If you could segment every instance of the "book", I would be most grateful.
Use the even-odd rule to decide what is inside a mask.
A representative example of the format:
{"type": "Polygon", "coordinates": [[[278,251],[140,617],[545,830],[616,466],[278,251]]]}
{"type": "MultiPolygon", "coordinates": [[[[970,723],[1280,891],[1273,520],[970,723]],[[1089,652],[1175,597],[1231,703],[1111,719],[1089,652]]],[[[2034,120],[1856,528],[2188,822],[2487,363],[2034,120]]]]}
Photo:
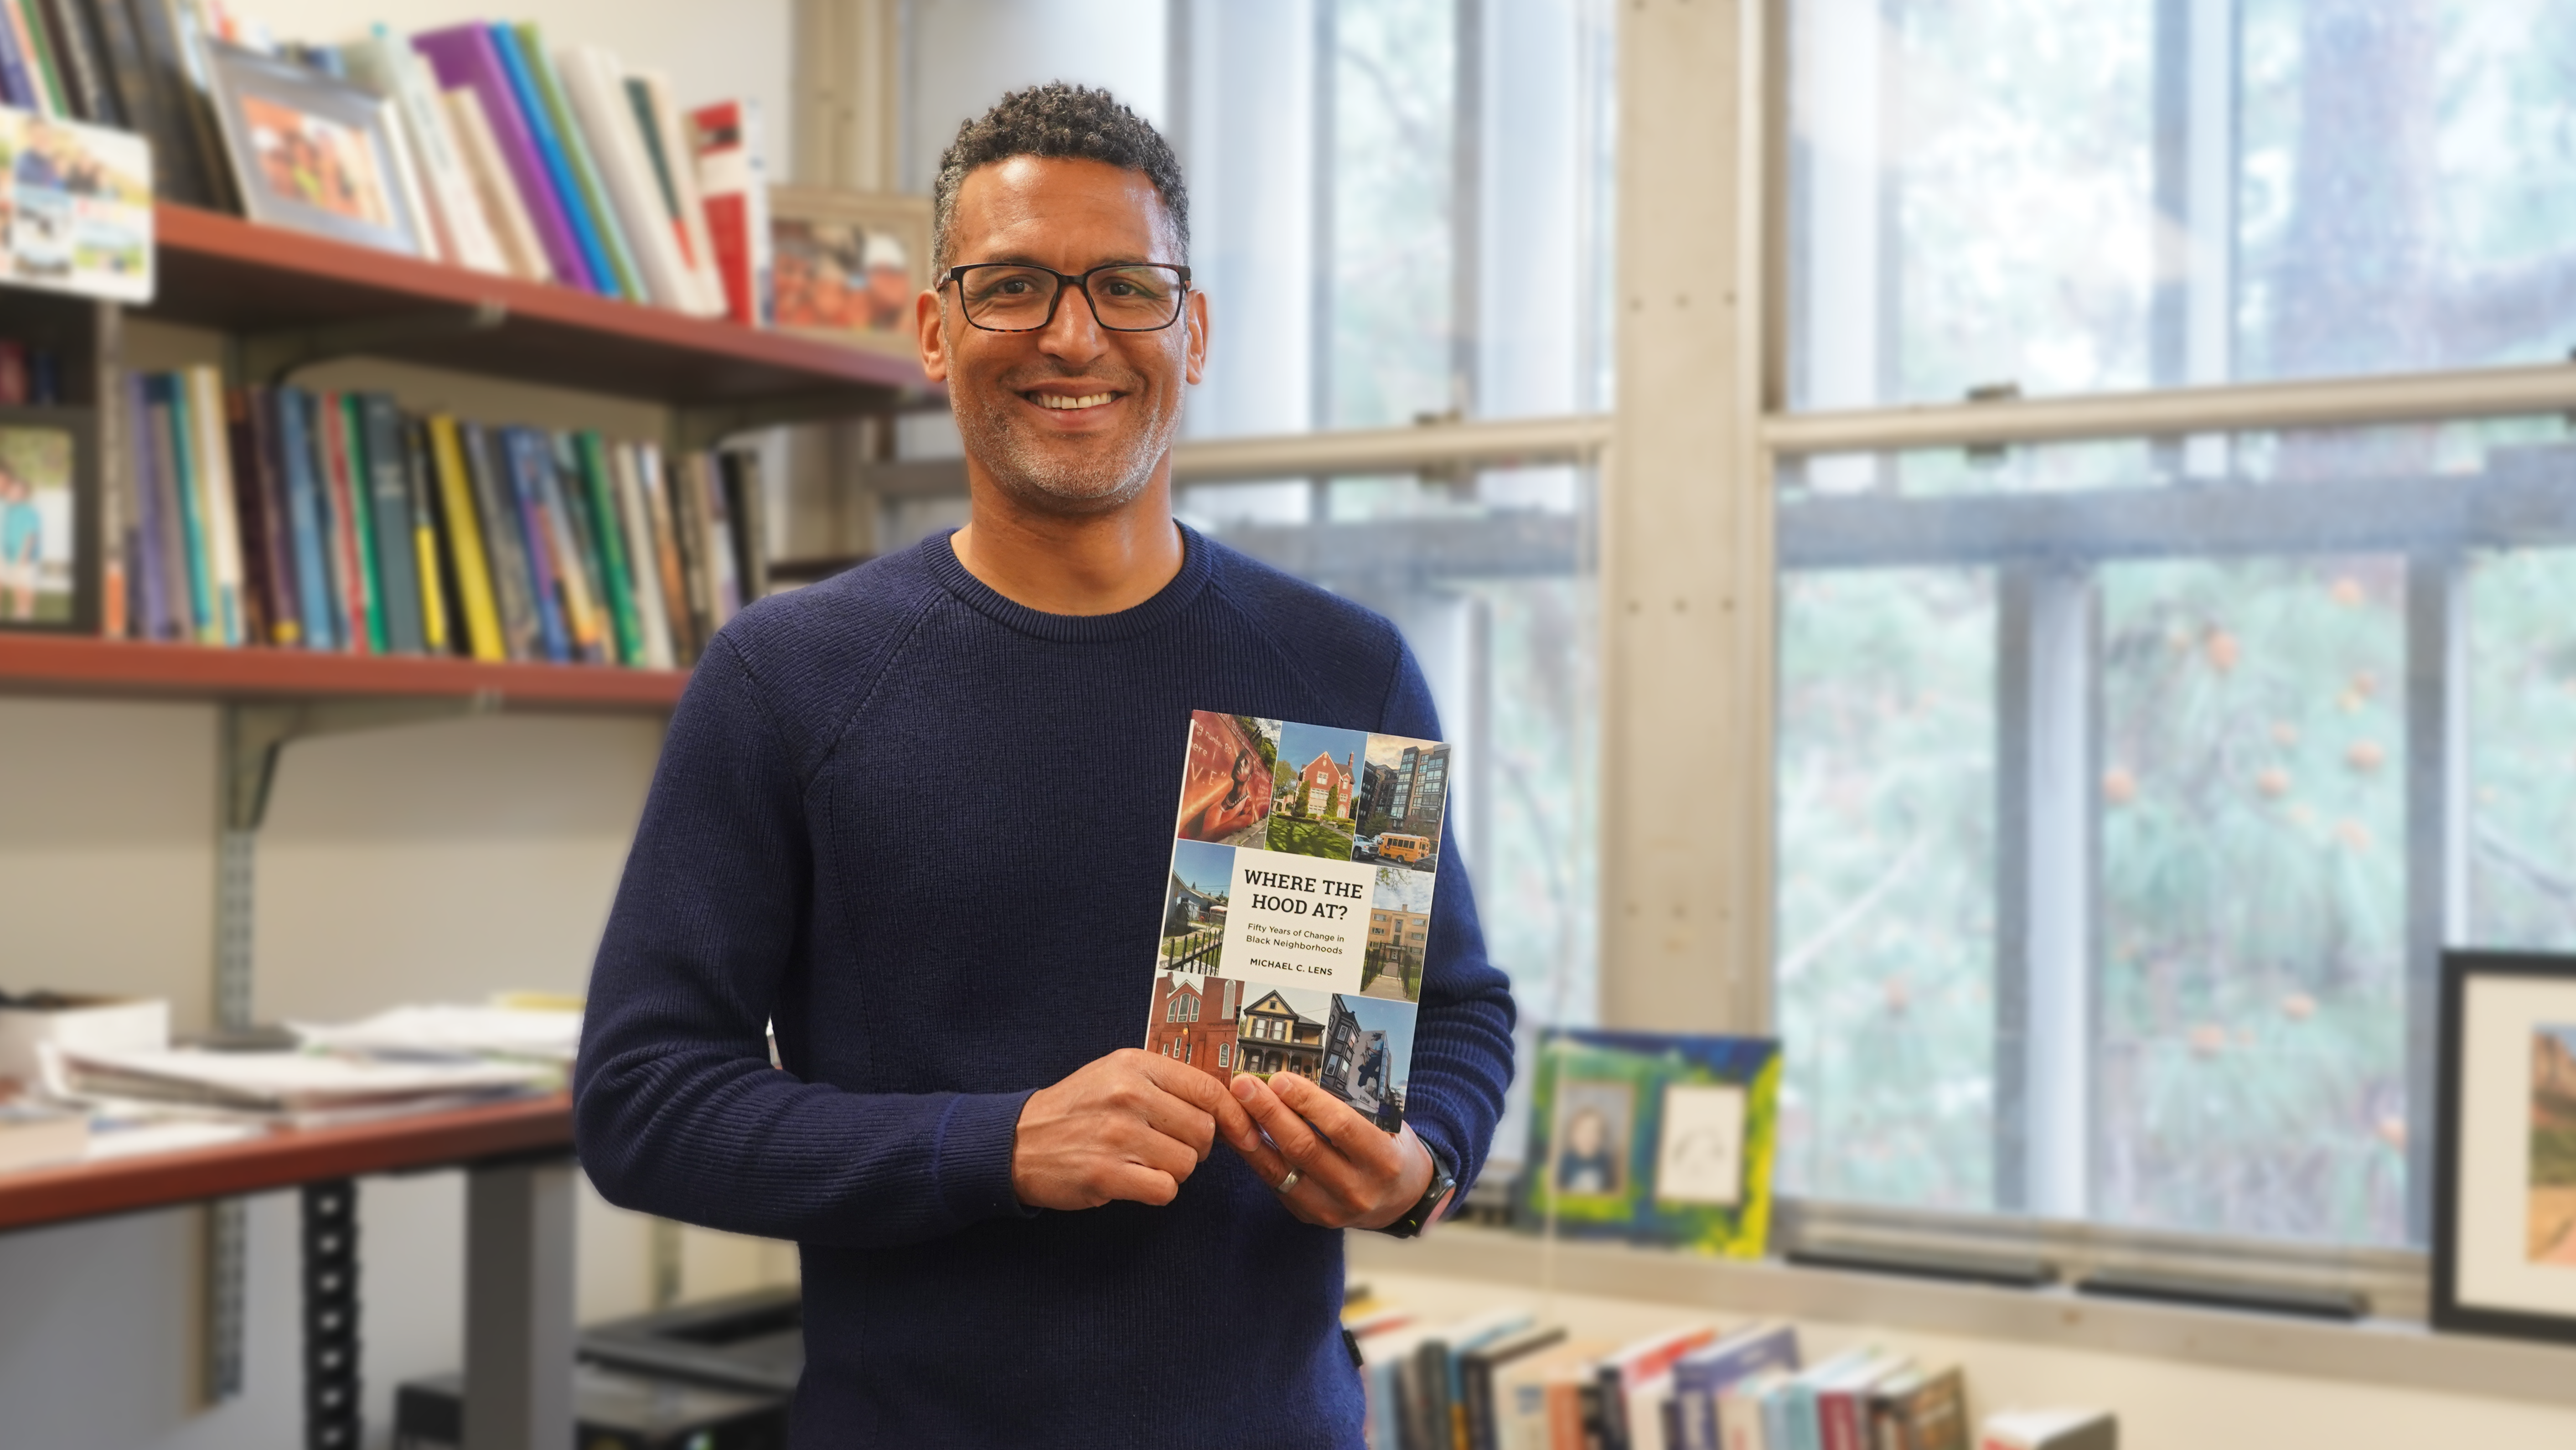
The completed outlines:
{"type": "Polygon", "coordinates": [[[327,496],[316,465],[316,451],[310,437],[311,417],[303,390],[281,386],[270,391],[275,401],[277,457],[284,485],[296,591],[300,606],[303,643],[314,650],[335,650],[342,646],[333,580],[327,496]]]}
{"type": "Polygon", "coordinates": [[[770,322],[770,229],[756,105],[746,99],[700,107],[685,116],[690,154],[696,170],[703,211],[726,300],[726,315],[747,326],[766,327],[770,322]]]}
{"type": "Polygon", "coordinates": [[[404,470],[413,523],[414,567],[418,576],[422,646],[432,656],[465,652],[461,615],[461,596],[454,581],[452,559],[440,543],[439,505],[430,428],[427,420],[406,418],[401,426],[404,470]]]}
{"type": "Polygon", "coordinates": [[[606,189],[596,149],[596,141],[574,109],[555,55],[544,46],[539,28],[533,22],[520,22],[511,28],[534,89],[563,154],[580,215],[589,222],[605,263],[616,281],[615,295],[636,303],[652,303],[620,217],[606,189]]]}
{"type": "Polygon", "coordinates": [[[148,384],[140,373],[127,373],[121,380],[120,399],[127,440],[125,455],[136,501],[134,524],[137,542],[134,579],[137,606],[129,626],[136,638],[163,641],[175,637],[173,606],[176,602],[164,553],[170,546],[170,525],[159,451],[153,446],[148,384]]]}
{"type": "MultiPolygon", "coordinates": [[[[412,46],[429,60],[440,87],[447,91],[470,90],[482,119],[488,126],[494,146],[543,250],[549,274],[558,282],[587,290],[598,290],[518,99],[518,90],[506,66],[490,26],[469,23],[413,35],[412,46]]],[[[453,111],[460,119],[469,112],[460,106],[453,111]]]]}
{"type": "Polygon", "coordinates": [[[637,576],[632,571],[619,494],[605,446],[597,432],[583,431],[566,439],[574,454],[574,466],[594,530],[594,547],[600,561],[602,587],[610,610],[614,649],[611,658],[629,665],[643,665],[646,660],[637,576]]]}
{"type": "Polygon", "coordinates": [[[1726,1257],[1756,1258],[1765,1252],[1770,1215],[1771,1173],[1781,1067],[1777,1039],[1617,1032],[1552,1031],[1542,1035],[1533,1083],[1530,1137],[1518,1206],[1525,1222],[1581,1237],[1614,1237],[1689,1247],[1726,1257]]]}
{"type": "Polygon", "coordinates": [[[1880,1382],[1869,1393],[1867,1450],[1968,1450],[1968,1429],[1963,1371],[1954,1364],[1938,1371],[1914,1369],[1880,1382]]]}
{"type": "Polygon", "coordinates": [[[547,517],[539,468],[543,465],[531,457],[532,434],[523,428],[502,428],[488,435],[497,474],[506,484],[524,542],[529,604],[536,624],[535,647],[546,660],[568,662],[573,654],[567,627],[563,585],[559,575],[560,554],[552,521],[547,517]]]}
{"type": "Polygon", "coordinates": [[[1433,906],[1446,791],[1426,789],[1427,778],[1447,773],[1447,744],[1353,729],[1199,710],[1190,721],[1144,1046],[1226,1080],[1236,1073],[1299,1073],[1389,1133],[1400,1128],[1433,906]],[[1382,839],[1396,833],[1434,844],[1428,851],[1387,854],[1382,839]]]}
{"type": "Polygon", "coordinates": [[[542,182],[554,197],[579,257],[585,289],[610,297],[628,296],[609,258],[578,179],[554,114],[539,86],[539,80],[518,30],[497,22],[489,27],[490,40],[542,169],[542,182]]]}
{"type": "Polygon", "coordinates": [[[1464,1432],[1466,1415],[1460,1396],[1458,1356],[1530,1327],[1532,1316],[1524,1309],[1502,1309],[1434,1330],[1417,1343],[1408,1361],[1396,1369],[1405,1444],[1449,1447],[1464,1432]]]}
{"type": "Polygon", "coordinates": [[[37,11],[54,46],[63,81],[70,116],[93,124],[127,128],[106,73],[86,0],[39,0],[37,11]]]}
{"type": "Polygon", "coordinates": [[[426,60],[385,25],[376,24],[368,34],[339,51],[352,79],[392,101],[398,127],[418,174],[420,214],[436,239],[439,256],[473,270],[498,275],[510,274],[457,145],[426,60]]]}
{"type": "Polygon", "coordinates": [[[531,660],[547,657],[536,605],[529,547],[504,461],[498,455],[491,431],[471,421],[458,424],[459,450],[483,537],[482,543],[506,659],[531,660]]]}
{"type": "Polygon", "coordinates": [[[536,281],[550,280],[554,275],[547,251],[501,152],[479,95],[472,89],[460,88],[440,93],[440,107],[449,120],[459,156],[488,222],[508,275],[536,281]]]}
{"type": "Polygon", "coordinates": [[[243,389],[225,390],[227,444],[232,472],[237,480],[240,529],[244,543],[244,588],[246,635],[255,642],[291,644],[292,607],[282,614],[278,597],[279,577],[273,566],[270,544],[274,517],[259,434],[251,414],[251,399],[243,389]]]}
{"type": "Polygon", "coordinates": [[[1535,1325],[1495,1338],[1458,1355],[1458,1399],[1461,1407],[1465,1450],[1498,1450],[1500,1427],[1498,1393],[1504,1384],[1503,1377],[1510,1366],[1560,1345],[1568,1333],[1562,1325],[1535,1325]]]}
{"type": "Polygon", "coordinates": [[[691,314],[698,312],[697,296],[681,253],[681,245],[637,129],[637,118],[616,61],[594,46],[573,46],[559,53],[557,68],[568,107],[584,139],[606,207],[625,246],[642,298],[662,307],[691,314]]]}
{"type": "Polygon", "coordinates": [[[200,505],[187,469],[178,413],[180,393],[173,376],[146,379],[146,435],[167,506],[167,521],[164,526],[166,589],[171,593],[171,638],[203,642],[205,625],[212,612],[210,574],[205,560],[200,505]]]}
{"type": "Polygon", "coordinates": [[[701,316],[718,317],[727,315],[726,293],[718,268],[698,181],[698,171],[665,77],[654,71],[631,72],[626,82],[631,95],[636,96],[644,139],[683,239],[684,249],[699,299],[695,311],[701,316]]]}
{"type": "Polygon", "coordinates": [[[191,457],[198,472],[207,527],[206,531],[216,614],[209,643],[238,647],[247,641],[240,597],[243,574],[235,485],[229,465],[221,376],[213,366],[197,366],[185,370],[186,418],[191,457]]]}
{"type": "Polygon", "coordinates": [[[696,631],[693,598],[687,583],[675,527],[675,512],[671,497],[673,482],[660,450],[641,444],[634,449],[637,476],[642,496],[642,513],[649,530],[657,566],[659,590],[675,665],[693,665],[704,642],[696,631]]]}
{"type": "Polygon", "coordinates": [[[2117,1418],[2107,1412],[2075,1409],[2007,1410],[1988,1417],[1979,1431],[1979,1450],[2117,1450],[2117,1418]]]}
{"type": "Polygon", "coordinates": [[[1690,1450],[1722,1450],[1718,1408],[1719,1397],[1736,1383],[1772,1369],[1797,1369],[1801,1361],[1795,1327],[1777,1323],[1760,1323],[1737,1330],[1717,1342],[1686,1354],[1674,1366],[1674,1392],[1681,1418],[1681,1443],[1690,1450]]]}
{"type": "Polygon", "coordinates": [[[317,402],[324,426],[321,431],[340,531],[338,543],[348,584],[347,602],[351,647],[359,653],[384,654],[386,647],[371,512],[372,490],[366,474],[366,455],[352,400],[347,394],[323,394],[317,402]]]}
{"type": "Polygon", "coordinates": [[[423,630],[423,601],[410,476],[401,416],[390,397],[380,394],[353,395],[359,418],[357,433],[363,438],[366,485],[372,517],[375,573],[380,583],[385,651],[404,654],[420,654],[427,648],[423,630]]]}
{"type": "Polygon", "coordinates": [[[635,582],[634,592],[644,664],[649,668],[675,668],[678,656],[663,580],[663,560],[653,525],[650,501],[645,493],[639,447],[621,442],[607,454],[617,491],[628,564],[635,582]]]}
{"type": "Polygon", "coordinates": [[[736,572],[737,601],[726,609],[727,614],[768,594],[770,590],[767,539],[767,505],[761,470],[761,455],[753,450],[726,450],[717,455],[726,486],[723,498],[738,565],[736,572]]]}
{"type": "Polygon", "coordinates": [[[1877,1386],[1911,1370],[1911,1362],[1902,1355],[1876,1354],[1815,1385],[1817,1427],[1820,1450],[1872,1450],[1869,1404],[1877,1386]]]}
{"type": "Polygon", "coordinates": [[[621,663],[599,529],[584,488],[573,435],[560,432],[536,437],[535,446],[542,456],[549,515],[559,520],[565,561],[558,567],[568,581],[568,624],[574,636],[577,656],[588,663],[621,663]]]}
{"type": "Polygon", "coordinates": [[[0,0],[0,8],[5,8],[13,34],[25,54],[34,93],[36,113],[49,119],[70,119],[74,115],[67,100],[50,37],[46,34],[37,0],[0,0]]]}
{"type": "Polygon", "coordinates": [[[132,23],[131,50],[127,51],[125,35],[111,20],[104,30],[129,122],[152,142],[156,192],[167,199],[238,213],[240,206],[214,105],[210,77],[190,12],[177,0],[98,0],[103,19],[119,8],[132,23]]]}
{"type": "Polygon", "coordinates": [[[455,419],[441,415],[429,419],[430,455],[437,481],[439,533],[446,545],[444,566],[452,572],[463,627],[462,638],[472,658],[487,662],[503,662],[511,657],[503,635],[492,575],[459,425],[455,419]]]}
{"type": "Polygon", "coordinates": [[[1715,1397],[1717,1444],[1724,1450],[1768,1450],[1771,1442],[1766,1430],[1766,1407],[1773,1397],[1781,1393],[1795,1372],[1785,1367],[1762,1370],[1719,1391],[1715,1397]]]}
{"type": "Polygon", "coordinates": [[[17,15],[0,6],[0,97],[11,106],[37,114],[44,114],[22,21],[17,15]]]}
{"type": "Polygon", "coordinates": [[[1672,1369],[1682,1356],[1716,1340],[1716,1330],[1710,1325],[1679,1327],[1632,1343],[1599,1361],[1595,1368],[1599,1431],[1605,1450],[1666,1450],[1660,1403],[1672,1394],[1672,1369]]]}

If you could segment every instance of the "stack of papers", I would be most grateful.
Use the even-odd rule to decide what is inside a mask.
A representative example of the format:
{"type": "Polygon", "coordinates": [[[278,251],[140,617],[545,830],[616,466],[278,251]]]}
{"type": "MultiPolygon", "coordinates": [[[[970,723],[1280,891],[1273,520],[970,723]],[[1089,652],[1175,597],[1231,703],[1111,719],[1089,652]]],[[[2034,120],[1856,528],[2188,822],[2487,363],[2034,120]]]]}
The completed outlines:
{"type": "Polygon", "coordinates": [[[580,1011],[494,1006],[448,1005],[406,1005],[352,1023],[335,1025],[289,1024],[307,1047],[401,1059],[451,1059],[489,1057],[570,1065],[578,1048],[582,1017],[580,1011]]]}
{"type": "Polygon", "coordinates": [[[179,1049],[160,1051],[49,1051],[49,1087],[59,1096],[110,1109],[156,1108],[170,1112],[311,1127],[453,1108],[549,1088],[560,1082],[560,1068],[542,1063],[487,1061],[401,1062],[295,1052],[213,1052],[179,1049]]]}

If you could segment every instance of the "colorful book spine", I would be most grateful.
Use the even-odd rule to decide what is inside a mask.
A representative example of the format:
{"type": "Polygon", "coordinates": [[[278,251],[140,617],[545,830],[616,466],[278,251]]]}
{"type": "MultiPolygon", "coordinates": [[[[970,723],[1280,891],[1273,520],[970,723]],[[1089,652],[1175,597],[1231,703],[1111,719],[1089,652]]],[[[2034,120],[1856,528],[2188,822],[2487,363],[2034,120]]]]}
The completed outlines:
{"type": "Polygon", "coordinates": [[[49,118],[63,118],[70,114],[48,38],[44,32],[40,15],[31,0],[0,0],[0,7],[6,8],[11,29],[25,53],[39,113],[49,118]]]}
{"type": "Polygon", "coordinates": [[[371,542],[380,602],[384,652],[417,655],[426,649],[422,627],[423,601],[416,557],[416,531],[400,416],[391,399],[380,394],[350,395],[358,419],[351,435],[362,442],[367,493],[373,530],[371,542]]]}
{"type": "Polygon", "coordinates": [[[770,321],[770,237],[766,186],[758,151],[757,110],[750,101],[727,101],[689,112],[687,123],[707,223],[726,297],[727,315],[746,326],[766,327],[770,321]]]}
{"type": "Polygon", "coordinates": [[[311,416],[303,390],[281,386],[270,393],[275,400],[277,449],[287,497],[289,535],[306,647],[317,650],[334,650],[342,647],[329,544],[330,528],[323,482],[317,475],[314,443],[310,436],[311,416]]]}
{"type": "Polygon", "coordinates": [[[610,298],[623,295],[623,289],[607,255],[593,218],[589,215],[567,153],[515,32],[505,24],[490,26],[491,41],[544,172],[545,182],[556,198],[582,262],[589,289],[610,298]]]}
{"type": "Polygon", "coordinates": [[[151,640],[170,638],[171,601],[163,558],[163,504],[158,457],[151,441],[147,380],[139,373],[128,373],[122,379],[120,402],[126,424],[126,452],[135,502],[134,614],[129,623],[131,636],[151,640]]]}
{"type": "Polygon", "coordinates": [[[651,508],[643,487],[643,474],[637,446],[621,443],[610,450],[629,564],[635,583],[635,597],[644,648],[643,662],[648,668],[667,669],[676,667],[677,657],[668,604],[662,586],[661,559],[651,521],[651,508]]]}
{"type": "Polygon", "coordinates": [[[431,430],[426,420],[406,420],[402,430],[404,464],[413,520],[414,565],[418,572],[422,643],[428,654],[443,655],[464,652],[461,591],[454,583],[449,553],[440,546],[440,506],[431,430]]]}
{"type": "Polygon", "coordinates": [[[250,417],[250,404],[245,389],[227,388],[222,391],[228,466],[235,481],[243,552],[245,635],[252,642],[292,643],[282,635],[276,600],[278,578],[271,568],[266,542],[274,532],[272,521],[276,516],[265,490],[257,434],[250,417]]]}
{"type": "Polygon", "coordinates": [[[594,530],[580,486],[577,465],[571,460],[569,435],[532,434],[548,516],[555,524],[559,550],[558,572],[564,582],[567,625],[576,658],[589,663],[616,662],[618,657],[594,530]]]}
{"type": "Polygon", "coordinates": [[[473,659],[497,663],[508,659],[480,523],[467,470],[461,428],[454,418],[440,416],[430,419],[432,458],[437,477],[441,520],[458,585],[466,637],[473,659]]]}
{"type": "Polygon", "coordinates": [[[209,643],[237,647],[246,642],[241,600],[242,558],[235,487],[230,471],[220,375],[212,365],[189,368],[184,375],[192,461],[196,466],[208,525],[207,538],[215,591],[215,632],[209,643]]]}
{"type": "Polygon", "coordinates": [[[587,504],[614,634],[612,658],[627,665],[642,665],[645,661],[635,587],[607,458],[598,433],[585,431],[567,440],[575,455],[576,476],[587,504]]]}
{"type": "Polygon", "coordinates": [[[554,57],[546,50],[536,24],[523,22],[512,28],[518,52],[561,151],[584,217],[590,222],[602,256],[617,283],[618,294],[631,301],[647,303],[655,300],[648,290],[604,178],[594,138],[575,111],[554,57]]]}
{"type": "Polygon", "coordinates": [[[10,106],[43,114],[43,107],[27,50],[28,40],[23,31],[21,18],[0,4],[0,98],[10,106]]]}
{"type": "Polygon", "coordinates": [[[528,544],[513,496],[506,458],[501,457],[492,431],[471,421],[459,424],[463,459],[484,531],[484,545],[508,658],[529,661],[543,656],[544,644],[534,598],[528,544]]]}
{"type": "Polygon", "coordinates": [[[151,404],[154,440],[163,470],[171,480],[182,534],[180,554],[185,566],[185,608],[176,620],[184,638],[207,644],[221,644],[203,493],[199,486],[188,436],[185,390],[176,374],[155,378],[151,404]]]}
{"type": "Polygon", "coordinates": [[[493,437],[522,530],[538,636],[545,658],[566,663],[573,657],[563,605],[564,586],[558,568],[560,553],[552,521],[547,515],[540,481],[528,450],[533,435],[526,428],[497,429],[493,437]]]}
{"type": "Polygon", "coordinates": [[[676,511],[672,504],[673,480],[658,449],[648,446],[637,447],[638,472],[659,569],[661,590],[676,664],[693,666],[703,643],[695,629],[694,608],[676,532],[676,511]]]}
{"type": "Polygon", "coordinates": [[[517,92],[489,26],[472,23],[414,35],[412,45],[429,60],[441,89],[470,89],[531,221],[556,281],[586,290],[599,291],[517,98],[517,92]]]}
{"type": "Polygon", "coordinates": [[[324,394],[317,399],[338,527],[337,543],[347,584],[347,613],[349,646],[358,653],[386,653],[370,513],[371,491],[367,483],[362,439],[351,423],[350,401],[346,395],[324,394]]]}

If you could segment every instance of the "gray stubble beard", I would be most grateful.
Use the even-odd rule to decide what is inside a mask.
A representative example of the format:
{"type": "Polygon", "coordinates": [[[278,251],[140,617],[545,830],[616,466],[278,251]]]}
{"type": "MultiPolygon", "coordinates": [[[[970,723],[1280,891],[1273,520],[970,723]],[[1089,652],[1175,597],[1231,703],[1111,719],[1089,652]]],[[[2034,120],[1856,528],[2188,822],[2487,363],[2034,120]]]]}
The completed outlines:
{"type": "Polygon", "coordinates": [[[1020,502],[1049,513],[1090,514],[1114,512],[1138,498],[1150,484],[1159,463],[1176,436],[1181,417],[1180,398],[1176,392],[1136,436],[1133,448],[1091,464],[1057,459],[1026,431],[1015,427],[1004,414],[1007,405],[993,406],[959,396],[954,412],[966,453],[983,463],[998,485],[1020,502]]]}

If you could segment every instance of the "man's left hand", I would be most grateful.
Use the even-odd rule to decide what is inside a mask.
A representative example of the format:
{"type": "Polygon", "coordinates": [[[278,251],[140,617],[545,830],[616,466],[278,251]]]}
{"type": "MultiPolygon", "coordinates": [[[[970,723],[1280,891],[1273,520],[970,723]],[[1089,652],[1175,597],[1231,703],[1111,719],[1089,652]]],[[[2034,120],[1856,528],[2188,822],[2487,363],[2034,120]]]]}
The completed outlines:
{"type": "Polygon", "coordinates": [[[1275,1188],[1295,1172],[1280,1200],[1300,1220],[1323,1227],[1380,1228],[1394,1222],[1419,1202],[1435,1175],[1430,1153],[1407,1126],[1392,1136],[1305,1077],[1283,1072],[1266,1082],[1249,1074],[1234,1077],[1230,1090],[1270,1141],[1263,1151],[1247,1156],[1255,1171],[1275,1188]]]}

